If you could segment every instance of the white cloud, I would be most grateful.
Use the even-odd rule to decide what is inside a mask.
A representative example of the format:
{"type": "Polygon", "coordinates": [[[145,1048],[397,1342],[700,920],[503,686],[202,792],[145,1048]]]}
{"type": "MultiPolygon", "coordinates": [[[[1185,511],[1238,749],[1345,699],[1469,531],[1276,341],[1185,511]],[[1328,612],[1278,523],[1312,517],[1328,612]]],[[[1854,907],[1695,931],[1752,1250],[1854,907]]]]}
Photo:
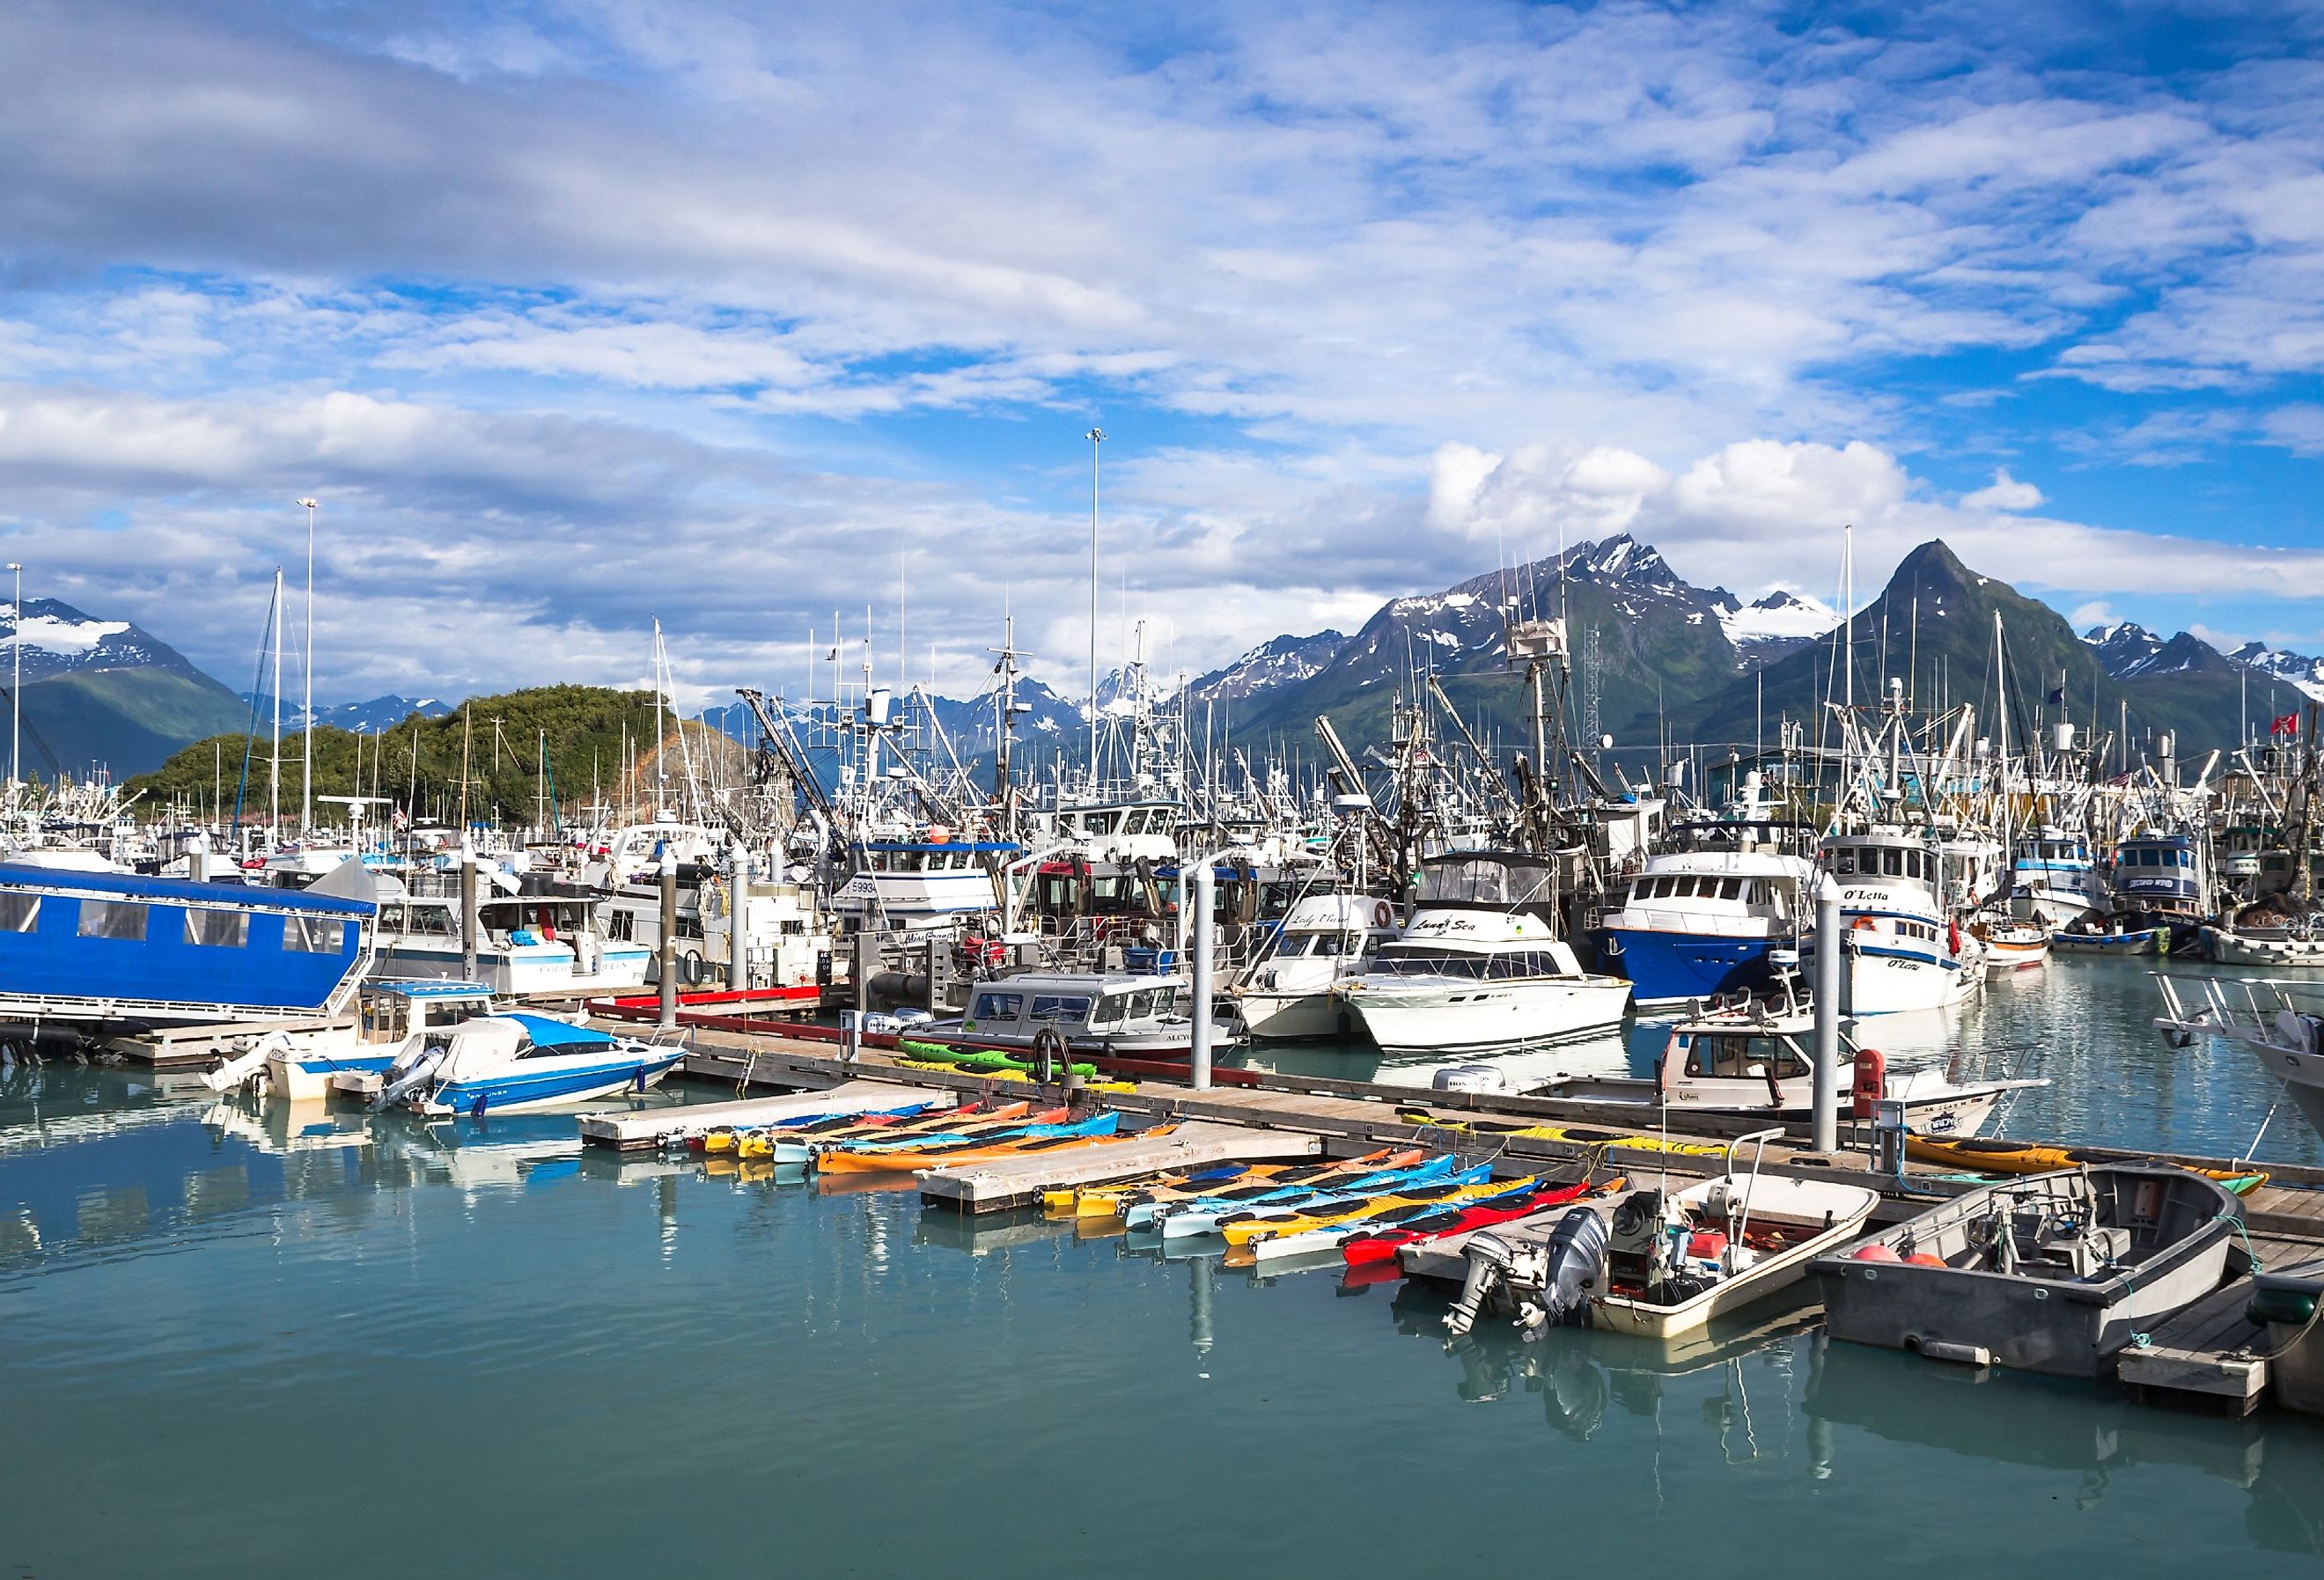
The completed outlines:
{"type": "Polygon", "coordinates": [[[2095,600],[2077,605],[2067,616],[2069,624],[2079,633],[2085,633],[2092,629],[2115,624],[2117,618],[2109,604],[2102,600],[2095,600]]]}
{"type": "Polygon", "coordinates": [[[2036,485],[2015,480],[2006,467],[1995,470],[1990,486],[1963,494],[1961,502],[1964,507],[1974,510],[2026,511],[2044,504],[2044,496],[2036,485]]]}

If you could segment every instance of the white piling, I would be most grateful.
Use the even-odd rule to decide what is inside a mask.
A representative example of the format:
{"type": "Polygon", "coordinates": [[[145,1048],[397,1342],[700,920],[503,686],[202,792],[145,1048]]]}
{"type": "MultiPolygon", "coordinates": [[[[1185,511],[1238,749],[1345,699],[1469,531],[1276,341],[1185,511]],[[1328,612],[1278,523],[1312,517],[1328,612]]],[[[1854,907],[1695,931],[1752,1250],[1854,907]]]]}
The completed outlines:
{"type": "Polygon", "coordinates": [[[1182,889],[1190,902],[1185,913],[1186,925],[1182,933],[1182,946],[1191,956],[1193,1006],[1190,1079],[1194,1090],[1208,1090],[1212,1085],[1213,918],[1215,874],[1212,860],[1206,854],[1192,870],[1182,872],[1182,889]]]}
{"type": "Polygon", "coordinates": [[[1830,1153],[1838,1148],[1837,1124],[1842,950],[1839,887],[1831,874],[1819,874],[1815,887],[1814,1059],[1812,1090],[1813,1147],[1817,1151],[1830,1153]]]}
{"type": "Polygon", "coordinates": [[[733,991],[743,991],[751,987],[747,926],[751,874],[750,853],[743,841],[736,839],[732,853],[729,906],[730,955],[727,986],[733,991]]]}
{"type": "Polygon", "coordinates": [[[659,940],[658,947],[659,1028],[669,1031],[677,1027],[678,986],[675,944],[678,913],[677,866],[674,850],[665,842],[659,856],[659,940]]]}

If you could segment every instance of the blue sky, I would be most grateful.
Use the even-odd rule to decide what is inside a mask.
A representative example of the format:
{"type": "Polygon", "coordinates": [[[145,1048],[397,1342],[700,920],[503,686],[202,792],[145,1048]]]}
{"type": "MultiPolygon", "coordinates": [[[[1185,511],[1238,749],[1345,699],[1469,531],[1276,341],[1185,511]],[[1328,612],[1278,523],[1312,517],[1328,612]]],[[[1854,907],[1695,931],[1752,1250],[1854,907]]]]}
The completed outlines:
{"type": "Polygon", "coordinates": [[[1388,596],[1443,587],[1513,554],[1628,529],[1698,583],[1832,594],[1842,522],[1855,523],[1862,585],[1930,535],[2067,611],[2323,651],[2324,76],[2312,7],[1314,6],[1130,8],[436,0],[27,0],[0,11],[0,526],[32,590],[151,627],[222,676],[247,669],[272,567],[303,555],[300,494],[322,498],[318,689],[328,698],[645,678],[655,616],[690,687],[792,683],[836,610],[891,663],[900,559],[915,672],[973,688],[1007,602],[1050,674],[1078,674],[1085,636],[1088,427],[1104,427],[1104,656],[1143,618],[1150,657],[1196,670],[1280,631],[1351,625],[1388,596]]]}

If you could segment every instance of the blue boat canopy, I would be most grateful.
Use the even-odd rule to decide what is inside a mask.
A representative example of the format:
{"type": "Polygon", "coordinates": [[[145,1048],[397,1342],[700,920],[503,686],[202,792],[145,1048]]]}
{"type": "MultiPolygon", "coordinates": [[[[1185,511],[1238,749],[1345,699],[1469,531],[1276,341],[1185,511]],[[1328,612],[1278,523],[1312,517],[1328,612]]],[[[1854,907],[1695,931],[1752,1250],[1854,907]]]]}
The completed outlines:
{"type": "Polygon", "coordinates": [[[535,1048],[586,1048],[610,1046],[616,1040],[611,1034],[547,1016],[523,1012],[512,1012],[503,1018],[520,1023],[535,1048]]]}
{"type": "Polygon", "coordinates": [[[302,891],[231,883],[210,882],[7,864],[0,864],[0,888],[32,889],[44,893],[105,895],[140,901],[314,912],[350,919],[371,917],[376,910],[374,903],[302,891]]]}

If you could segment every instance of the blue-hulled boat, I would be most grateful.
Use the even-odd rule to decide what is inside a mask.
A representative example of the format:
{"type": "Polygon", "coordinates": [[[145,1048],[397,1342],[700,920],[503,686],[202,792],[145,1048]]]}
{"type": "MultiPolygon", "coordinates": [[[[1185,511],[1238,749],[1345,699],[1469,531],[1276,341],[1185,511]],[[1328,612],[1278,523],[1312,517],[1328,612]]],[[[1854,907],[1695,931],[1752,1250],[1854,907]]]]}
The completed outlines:
{"type": "Polygon", "coordinates": [[[403,1105],[430,1115],[476,1115],[521,1112],[650,1088],[684,1058],[683,1046],[641,1041],[535,1013],[512,1012],[472,1019],[445,1030],[428,1033],[397,1057],[374,1104],[375,1109],[403,1105]]]}
{"type": "Polygon", "coordinates": [[[372,957],[374,904],[367,896],[369,879],[357,872],[344,885],[328,882],[300,891],[0,864],[0,1021],[124,1030],[152,1025],[290,1019],[337,1013],[348,1003],[372,957]]]}

